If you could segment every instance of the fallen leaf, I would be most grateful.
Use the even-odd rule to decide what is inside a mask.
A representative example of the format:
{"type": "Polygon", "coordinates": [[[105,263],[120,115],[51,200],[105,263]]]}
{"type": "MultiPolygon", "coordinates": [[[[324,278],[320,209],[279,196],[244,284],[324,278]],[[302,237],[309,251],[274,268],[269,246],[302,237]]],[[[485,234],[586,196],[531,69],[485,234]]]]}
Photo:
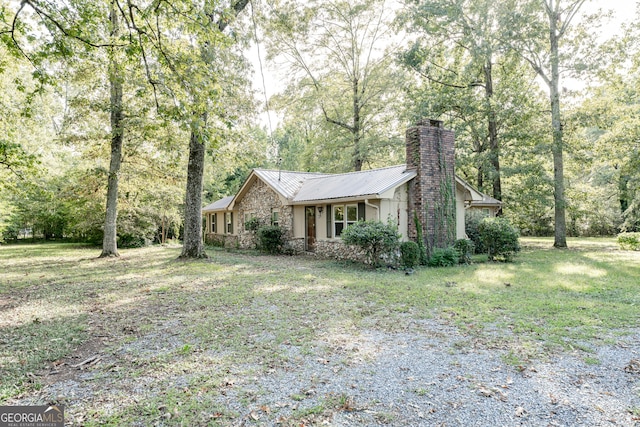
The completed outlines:
{"type": "Polygon", "coordinates": [[[480,387],[479,390],[479,391],[483,396],[487,397],[491,397],[493,394],[493,392],[491,390],[484,387],[480,387]]]}
{"type": "Polygon", "coordinates": [[[640,373],[640,360],[636,359],[631,359],[629,363],[624,369],[625,372],[630,373],[640,373]]]}

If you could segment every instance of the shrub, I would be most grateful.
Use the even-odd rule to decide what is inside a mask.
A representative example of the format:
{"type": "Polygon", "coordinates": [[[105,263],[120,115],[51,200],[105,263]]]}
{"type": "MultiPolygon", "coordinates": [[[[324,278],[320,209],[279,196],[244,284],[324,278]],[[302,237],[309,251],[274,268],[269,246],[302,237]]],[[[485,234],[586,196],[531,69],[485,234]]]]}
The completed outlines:
{"type": "Polygon", "coordinates": [[[465,214],[465,232],[469,239],[474,243],[475,247],[475,253],[486,253],[486,249],[484,245],[481,240],[480,235],[478,228],[480,223],[487,216],[477,211],[467,211],[465,214]]]}
{"type": "Polygon", "coordinates": [[[388,261],[395,260],[400,238],[396,226],[390,222],[386,224],[379,221],[360,221],[347,227],[341,234],[342,239],[345,244],[358,246],[363,249],[366,253],[368,263],[375,267],[380,267],[383,263],[383,258],[388,261]]]}
{"type": "Polygon", "coordinates": [[[518,240],[519,235],[518,230],[505,218],[497,217],[495,218],[484,218],[478,226],[479,237],[482,243],[490,260],[496,260],[499,258],[508,261],[512,260],[516,253],[520,251],[520,246],[518,240]]]}
{"type": "Polygon", "coordinates": [[[428,262],[428,266],[433,267],[447,267],[457,265],[459,262],[459,256],[457,250],[452,247],[447,248],[435,248],[428,262]]]}
{"type": "Polygon", "coordinates": [[[245,222],[245,230],[255,232],[260,228],[261,224],[260,220],[256,217],[254,217],[245,222]]]}
{"type": "Polygon", "coordinates": [[[400,262],[402,267],[407,268],[413,268],[419,263],[420,253],[419,245],[415,242],[411,241],[401,242],[400,249],[400,262]]]}
{"type": "Polygon", "coordinates": [[[120,234],[117,237],[117,246],[120,248],[136,248],[145,247],[151,245],[152,241],[147,237],[143,235],[130,233],[120,234]]]}
{"type": "Polygon", "coordinates": [[[475,249],[475,245],[473,241],[469,239],[458,239],[454,244],[454,249],[458,252],[459,258],[459,262],[462,263],[469,264],[471,261],[471,255],[473,255],[475,249]]]}
{"type": "Polygon", "coordinates": [[[621,249],[626,250],[632,250],[636,251],[640,250],[640,232],[626,232],[618,234],[617,238],[617,242],[621,249]]]}
{"type": "Polygon", "coordinates": [[[284,244],[284,230],[278,226],[264,226],[257,229],[258,243],[258,247],[259,249],[268,253],[275,254],[279,253],[282,251],[284,244]]]}

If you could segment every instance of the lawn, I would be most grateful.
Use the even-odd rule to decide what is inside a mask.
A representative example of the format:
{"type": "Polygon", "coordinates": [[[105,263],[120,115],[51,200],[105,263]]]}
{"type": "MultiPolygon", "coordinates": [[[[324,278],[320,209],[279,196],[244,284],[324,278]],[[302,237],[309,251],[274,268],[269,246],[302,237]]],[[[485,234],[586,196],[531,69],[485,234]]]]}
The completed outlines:
{"type": "MultiPolygon", "coordinates": [[[[220,405],[216,398],[235,382],[286,366],[300,356],[321,359],[366,331],[430,333],[415,326],[423,319],[435,319],[459,330],[466,339],[457,346],[499,350],[504,363],[524,369],[532,361],[548,359],[564,353],[580,354],[586,363],[598,364],[593,348],[614,343],[626,334],[637,333],[640,310],[640,252],[619,251],[613,239],[569,239],[570,250],[552,249],[550,239],[522,239],[523,250],[513,263],[477,262],[473,265],[435,269],[419,268],[413,276],[391,270],[371,270],[361,266],[305,257],[278,257],[209,249],[210,261],[178,262],[179,247],[153,247],[123,251],[119,259],[98,259],[99,250],[62,243],[0,246],[0,405],[28,397],[46,385],[68,381],[80,375],[109,389],[103,396],[74,409],[69,392],[81,400],[83,389],[61,390],[60,403],[70,404],[69,412],[79,424],[98,425],[146,424],[169,413],[164,422],[188,425],[204,424],[202,412],[206,409],[209,422],[224,424],[238,416],[232,409],[220,405]],[[164,412],[178,401],[181,411],[164,412]],[[138,393],[140,388],[163,393],[138,393]]],[[[256,398],[248,393],[246,402],[256,398]]]]}

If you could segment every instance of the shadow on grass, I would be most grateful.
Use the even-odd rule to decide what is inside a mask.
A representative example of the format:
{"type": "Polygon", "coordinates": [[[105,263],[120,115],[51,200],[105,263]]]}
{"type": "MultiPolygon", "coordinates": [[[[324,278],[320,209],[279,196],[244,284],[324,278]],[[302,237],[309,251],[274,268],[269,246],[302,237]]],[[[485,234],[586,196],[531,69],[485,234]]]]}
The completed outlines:
{"type": "MultiPolygon", "coordinates": [[[[106,388],[106,407],[116,408],[106,413],[98,403],[92,409],[97,423],[130,423],[132,419],[148,420],[163,415],[158,409],[164,398],[203,408],[225,391],[225,382],[239,381],[257,371],[289,366],[301,355],[324,357],[345,343],[357,342],[368,329],[417,333],[419,320],[430,317],[455,325],[475,339],[475,345],[496,346],[521,358],[534,357],[539,348],[560,349],[597,341],[611,329],[622,329],[637,324],[639,258],[633,258],[623,266],[616,262],[618,253],[605,252],[614,259],[598,260],[600,252],[586,249],[564,251],[527,248],[513,263],[487,263],[440,269],[420,269],[409,277],[401,272],[369,269],[342,263],[299,257],[254,256],[236,252],[212,251],[213,261],[184,262],[175,260],[180,250],[155,247],[125,251],[120,259],[89,259],[85,250],[68,249],[64,244],[57,255],[54,244],[43,252],[40,247],[27,257],[33,262],[15,266],[11,257],[0,257],[0,267],[15,279],[0,285],[0,311],[13,317],[2,330],[1,353],[9,368],[2,373],[5,397],[35,388],[26,379],[28,373],[55,359],[70,355],[78,344],[92,336],[109,336],[109,365],[94,368],[106,379],[89,382],[95,393],[106,388]],[[64,316],[56,305],[38,307],[46,314],[38,317],[37,310],[25,310],[36,301],[49,298],[78,307],[78,314],[64,316]],[[67,344],[59,347],[45,347],[49,335],[67,344]],[[140,402],[131,401],[131,395],[139,396],[140,402]],[[534,349],[523,355],[522,348],[534,349]]],[[[222,422],[232,416],[218,408],[206,413],[211,422],[222,422]]],[[[174,421],[199,423],[201,414],[190,417],[185,413],[174,421]]],[[[374,350],[368,357],[375,360],[374,350]]]]}

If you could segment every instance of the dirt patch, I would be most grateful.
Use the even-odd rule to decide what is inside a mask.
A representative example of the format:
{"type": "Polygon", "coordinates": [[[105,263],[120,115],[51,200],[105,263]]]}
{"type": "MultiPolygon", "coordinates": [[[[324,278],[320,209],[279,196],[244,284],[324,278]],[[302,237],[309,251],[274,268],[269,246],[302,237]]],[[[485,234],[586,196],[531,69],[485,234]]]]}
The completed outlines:
{"type": "Polygon", "coordinates": [[[102,338],[92,337],[76,349],[73,353],[68,356],[52,362],[49,368],[41,371],[40,373],[42,381],[45,385],[54,385],[52,384],[68,381],[79,381],[79,377],[89,369],[105,362],[105,356],[104,351],[106,345],[102,338]]]}

